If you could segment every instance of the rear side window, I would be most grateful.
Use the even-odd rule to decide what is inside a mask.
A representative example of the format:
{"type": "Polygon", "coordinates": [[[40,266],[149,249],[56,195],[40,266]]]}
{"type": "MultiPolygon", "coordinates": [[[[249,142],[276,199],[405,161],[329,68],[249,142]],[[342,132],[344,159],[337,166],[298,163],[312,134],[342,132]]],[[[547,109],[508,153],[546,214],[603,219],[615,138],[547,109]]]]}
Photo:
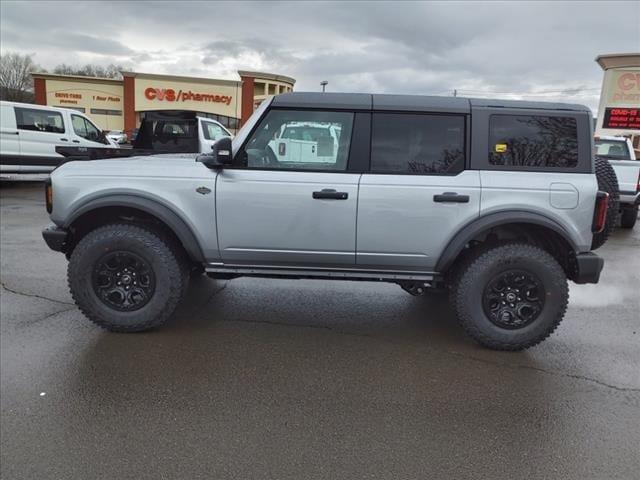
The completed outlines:
{"type": "Polygon", "coordinates": [[[532,168],[575,168],[578,163],[578,144],[576,119],[569,117],[522,115],[492,115],[490,119],[489,138],[489,164],[499,166],[518,166],[532,168]]]}
{"type": "Polygon", "coordinates": [[[465,117],[460,115],[442,115],[375,113],[373,117],[371,155],[371,171],[375,173],[436,175],[454,175],[464,170],[465,147],[465,117]]]}
{"type": "Polygon", "coordinates": [[[18,129],[53,133],[65,133],[63,118],[59,112],[44,110],[15,107],[17,127],[18,129]]]}

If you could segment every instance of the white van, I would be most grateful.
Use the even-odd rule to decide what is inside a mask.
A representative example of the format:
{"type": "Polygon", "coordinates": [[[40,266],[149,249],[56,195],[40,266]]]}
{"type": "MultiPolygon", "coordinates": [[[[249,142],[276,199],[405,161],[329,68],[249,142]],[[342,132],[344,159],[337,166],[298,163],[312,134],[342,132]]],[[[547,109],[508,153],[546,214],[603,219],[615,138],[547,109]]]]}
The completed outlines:
{"type": "Polygon", "coordinates": [[[118,148],[117,143],[109,140],[99,128],[85,115],[75,110],[22,103],[0,101],[0,173],[39,173],[51,171],[61,163],[64,157],[54,151],[58,145],[67,146],[113,148],[118,148]]]}

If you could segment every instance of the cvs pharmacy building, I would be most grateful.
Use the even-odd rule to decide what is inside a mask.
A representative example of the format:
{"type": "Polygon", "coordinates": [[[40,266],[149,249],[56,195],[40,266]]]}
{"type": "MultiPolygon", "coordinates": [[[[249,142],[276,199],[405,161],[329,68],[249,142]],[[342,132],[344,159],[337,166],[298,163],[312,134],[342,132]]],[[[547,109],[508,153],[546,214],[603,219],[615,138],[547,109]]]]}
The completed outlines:
{"type": "Polygon", "coordinates": [[[217,120],[230,130],[235,131],[246,121],[263,99],[269,96],[292,91],[296,80],[285,76],[259,72],[239,71],[240,80],[227,80],[129,72],[122,71],[123,80],[106,79],[90,77],[47,74],[33,74],[36,104],[75,109],[86,114],[103,130],[124,130],[131,136],[132,131],[139,127],[147,112],[170,111],[188,111],[217,120]]]}

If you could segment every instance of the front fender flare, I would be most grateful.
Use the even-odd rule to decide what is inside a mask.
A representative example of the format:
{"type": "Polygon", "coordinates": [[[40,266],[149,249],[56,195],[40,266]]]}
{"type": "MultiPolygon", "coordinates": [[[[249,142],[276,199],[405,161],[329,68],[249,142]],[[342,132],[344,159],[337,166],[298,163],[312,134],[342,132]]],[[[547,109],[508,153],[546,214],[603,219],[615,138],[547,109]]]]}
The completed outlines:
{"type": "Polygon", "coordinates": [[[571,246],[574,251],[578,251],[575,243],[567,231],[556,221],[538,213],[523,211],[509,211],[507,212],[497,212],[486,215],[474,220],[458,231],[450,241],[437,262],[435,271],[440,272],[445,272],[452,264],[468,243],[476,236],[482,232],[501,225],[514,224],[530,224],[545,227],[557,233],[571,246]]]}
{"type": "Polygon", "coordinates": [[[169,207],[155,200],[140,196],[129,194],[116,194],[114,195],[107,195],[90,200],[76,208],[65,220],[62,226],[64,228],[68,228],[81,216],[86,213],[99,208],[110,207],[127,207],[137,209],[149,214],[157,218],[170,228],[180,241],[191,259],[198,262],[204,262],[205,260],[202,249],[198,242],[196,237],[191,229],[185,221],[169,207]]]}

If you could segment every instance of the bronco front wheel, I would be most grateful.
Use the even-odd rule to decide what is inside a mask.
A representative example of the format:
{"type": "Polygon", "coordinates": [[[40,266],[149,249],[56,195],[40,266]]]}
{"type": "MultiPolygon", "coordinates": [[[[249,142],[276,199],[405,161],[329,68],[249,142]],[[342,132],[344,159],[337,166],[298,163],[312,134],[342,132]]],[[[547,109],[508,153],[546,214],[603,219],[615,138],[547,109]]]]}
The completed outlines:
{"type": "Polygon", "coordinates": [[[123,332],[143,331],[163,324],[174,311],[181,298],[187,278],[177,252],[155,232],[143,227],[126,224],[111,224],[95,229],[82,238],[72,253],[68,267],[68,280],[72,296],[80,309],[91,321],[110,331],[123,332]]]}

